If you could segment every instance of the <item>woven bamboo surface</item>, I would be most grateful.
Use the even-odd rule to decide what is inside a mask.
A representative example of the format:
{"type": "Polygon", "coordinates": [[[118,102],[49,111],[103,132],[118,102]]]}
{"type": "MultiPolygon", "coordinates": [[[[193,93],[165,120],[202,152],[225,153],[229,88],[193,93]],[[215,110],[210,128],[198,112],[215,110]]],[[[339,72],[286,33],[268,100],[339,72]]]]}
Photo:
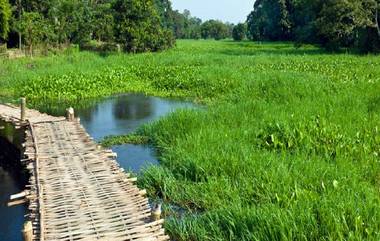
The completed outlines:
{"type": "Polygon", "coordinates": [[[134,183],[136,179],[132,178],[120,168],[115,159],[116,155],[109,150],[100,147],[96,144],[77,120],[70,122],[64,119],[42,114],[34,110],[26,110],[27,122],[20,122],[20,109],[7,105],[0,105],[0,119],[19,125],[26,126],[25,133],[24,154],[26,158],[27,167],[31,175],[29,188],[29,219],[32,220],[34,240],[42,241],[47,240],[60,240],[64,241],[85,240],[100,240],[104,241],[135,240],[148,241],[169,240],[162,227],[163,220],[151,221],[151,209],[144,191],[139,190],[134,183]]]}

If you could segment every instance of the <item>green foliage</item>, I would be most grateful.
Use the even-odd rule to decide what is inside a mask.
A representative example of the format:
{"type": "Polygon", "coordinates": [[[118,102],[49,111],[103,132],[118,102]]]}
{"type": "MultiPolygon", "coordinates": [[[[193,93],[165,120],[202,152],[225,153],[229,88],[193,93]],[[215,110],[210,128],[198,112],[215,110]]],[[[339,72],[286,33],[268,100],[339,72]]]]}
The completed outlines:
{"type": "Polygon", "coordinates": [[[347,1],[340,0],[338,1],[328,1],[323,6],[319,15],[320,15],[317,19],[317,25],[319,30],[319,34],[324,38],[325,44],[329,48],[336,49],[340,46],[350,46],[354,45],[358,29],[364,29],[372,23],[375,14],[370,10],[376,7],[376,1],[351,0],[347,1]]]}
{"type": "Polygon", "coordinates": [[[244,39],[245,39],[247,30],[247,26],[244,24],[240,23],[233,28],[232,36],[235,41],[240,41],[244,39]]]}
{"type": "MultiPolygon", "coordinates": [[[[29,47],[37,43],[45,46],[62,47],[69,46],[71,43],[85,45],[94,40],[112,45],[117,41],[128,51],[132,52],[153,51],[159,51],[170,47],[174,45],[174,40],[170,28],[163,25],[167,23],[161,23],[157,11],[163,11],[163,5],[157,6],[153,0],[125,0],[83,1],[61,0],[54,0],[40,1],[28,0],[26,1],[12,1],[13,12],[12,25],[29,47]],[[35,30],[32,39],[30,34],[25,35],[25,26],[28,25],[28,29],[40,29],[39,33],[35,30]],[[32,17],[32,13],[39,15],[32,17]]],[[[14,46],[17,40],[13,38],[8,41],[14,46]]],[[[161,14],[163,14],[162,18],[166,17],[166,12],[161,14]]],[[[170,1],[165,3],[170,5],[170,1]]]]}
{"type": "MultiPolygon", "coordinates": [[[[205,112],[181,111],[161,120],[157,123],[145,127],[145,134],[151,136],[161,152],[161,166],[152,168],[144,173],[142,185],[154,197],[163,198],[166,215],[173,215],[172,207],[180,212],[168,218],[165,227],[174,240],[378,240],[380,214],[378,188],[380,137],[378,122],[380,115],[376,91],[379,86],[379,71],[376,67],[379,61],[375,56],[359,57],[348,55],[328,55],[313,48],[296,50],[284,44],[268,45],[256,45],[245,43],[238,44],[221,43],[195,50],[196,62],[201,62],[204,75],[209,81],[216,78],[221,85],[224,79],[239,83],[205,112]],[[207,49],[212,49],[214,54],[207,54],[207,49]]],[[[201,45],[192,43],[192,49],[201,45]]],[[[189,62],[195,60],[189,56],[189,62]]]]}
{"type": "Polygon", "coordinates": [[[149,142],[149,137],[136,134],[128,134],[130,135],[112,136],[108,136],[106,137],[100,142],[103,147],[110,147],[118,145],[130,144],[139,145],[148,144],[149,142]]]}
{"type": "MultiPolygon", "coordinates": [[[[66,73],[62,75],[49,75],[39,76],[32,80],[21,81],[17,88],[20,92],[20,95],[25,96],[32,101],[36,102],[41,101],[53,100],[61,102],[66,101],[77,101],[85,99],[95,99],[104,96],[131,91],[138,92],[144,92],[150,90],[160,91],[161,95],[168,95],[183,96],[191,91],[197,82],[197,67],[177,66],[163,66],[141,65],[130,65],[125,67],[110,68],[106,67],[87,74],[72,72],[66,73]]],[[[199,88],[201,89],[208,85],[200,84],[199,88]]]]}
{"type": "Polygon", "coordinates": [[[94,29],[94,34],[96,38],[100,41],[104,41],[111,42],[114,40],[114,17],[111,10],[111,4],[109,3],[105,3],[103,4],[99,4],[94,6],[94,11],[93,15],[94,19],[93,25],[94,29]]]}
{"type": "Polygon", "coordinates": [[[0,0],[0,39],[7,39],[9,31],[10,31],[10,27],[11,11],[11,7],[8,1],[9,0],[0,0]]]}
{"type": "Polygon", "coordinates": [[[319,0],[259,0],[255,2],[254,9],[248,17],[247,22],[250,33],[250,37],[255,40],[294,40],[298,43],[308,43],[321,44],[328,49],[333,50],[337,50],[342,47],[357,48],[365,52],[376,52],[380,47],[380,36],[379,19],[380,1],[376,0],[329,0],[325,1],[319,0]]]}
{"type": "Polygon", "coordinates": [[[173,29],[174,24],[173,17],[174,11],[173,13],[172,5],[170,0],[156,0],[154,1],[159,15],[160,17],[162,26],[166,29],[173,29]]]}
{"type": "Polygon", "coordinates": [[[257,0],[254,5],[254,9],[248,17],[247,21],[250,34],[253,39],[260,40],[264,39],[271,40],[289,40],[290,38],[291,23],[288,9],[289,1],[283,0],[257,0]]]}
{"type": "Polygon", "coordinates": [[[365,156],[375,160],[379,154],[380,140],[380,134],[378,128],[370,129],[364,129],[358,132],[353,136],[344,135],[344,128],[335,124],[328,124],[327,120],[316,117],[309,121],[305,120],[297,123],[275,123],[277,124],[270,123],[258,132],[257,137],[259,147],[271,150],[289,153],[304,152],[308,155],[320,155],[330,160],[334,160],[338,157],[353,161],[360,160],[365,156]]]}
{"type": "Polygon", "coordinates": [[[157,51],[171,47],[174,41],[170,31],[163,29],[160,22],[153,0],[147,0],[143,1],[139,0],[118,0],[113,3],[112,7],[115,13],[115,18],[116,40],[121,44],[123,44],[124,48],[129,52],[134,52],[157,51]]]}
{"type": "Polygon", "coordinates": [[[186,110],[178,111],[152,124],[143,127],[138,136],[147,136],[158,149],[161,165],[147,169],[139,179],[141,187],[146,189],[150,197],[164,203],[165,228],[173,240],[360,240],[378,241],[380,237],[379,155],[380,149],[379,121],[380,117],[380,100],[378,91],[380,87],[380,58],[370,55],[331,54],[310,45],[294,48],[292,44],[221,41],[180,41],[174,49],[160,53],[104,55],[82,52],[45,58],[7,60],[0,64],[0,90],[16,97],[26,93],[29,99],[39,103],[44,97],[57,103],[57,98],[80,101],[121,92],[138,91],[154,95],[190,97],[208,104],[204,110],[186,110]]]}
{"type": "Polygon", "coordinates": [[[177,10],[173,12],[173,31],[177,39],[200,39],[201,37],[201,32],[202,20],[196,17],[191,16],[191,14],[189,10],[184,10],[182,14],[177,10]]]}
{"type": "Polygon", "coordinates": [[[205,22],[204,22],[201,27],[201,34],[202,38],[207,39],[213,38],[213,39],[217,40],[221,40],[226,38],[231,37],[230,30],[228,25],[220,21],[216,20],[209,20],[205,22]]]}
{"type": "Polygon", "coordinates": [[[44,27],[44,20],[40,14],[36,12],[24,12],[21,17],[19,21],[16,22],[17,29],[24,37],[26,43],[29,48],[29,54],[33,56],[33,46],[34,46],[41,41],[44,36],[45,32],[43,31],[44,27]]]}

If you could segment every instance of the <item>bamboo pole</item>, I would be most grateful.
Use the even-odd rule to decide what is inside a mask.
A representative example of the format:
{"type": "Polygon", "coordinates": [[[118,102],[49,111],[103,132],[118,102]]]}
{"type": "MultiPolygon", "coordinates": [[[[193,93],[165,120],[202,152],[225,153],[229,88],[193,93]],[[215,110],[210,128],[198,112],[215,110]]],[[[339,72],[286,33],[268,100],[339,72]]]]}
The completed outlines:
{"type": "Polygon", "coordinates": [[[32,241],[33,239],[33,233],[32,222],[30,221],[28,221],[24,223],[24,226],[22,232],[24,240],[25,241],[32,241]]]}
{"type": "Polygon", "coordinates": [[[8,202],[7,205],[9,207],[17,206],[23,204],[27,203],[29,201],[25,198],[23,199],[17,200],[8,202]]]}
{"type": "Polygon", "coordinates": [[[67,120],[71,122],[72,121],[74,121],[75,117],[74,109],[71,107],[67,109],[66,112],[66,116],[67,120]]]}
{"type": "Polygon", "coordinates": [[[14,194],[10,196],[10,200],[13,201],[13,200],[22,198],[26,197],[29,193],[28,191],[22,191],[22,192],[15,194],[14,194]]]}
{"type": "Polygon", "coordinates": [[[161,204],[157,204],[153,210],[152,213],[151,218],[152,216],[152,221],[157,221],[161,219],[161,212],[162,214],[161,208],[161,204]]]}
{"type": "Polygon", "coordinates": [[[26,99],[27,98],[23,97],[21,99],[21,120],[24,121],[26,120],[26,99]]]}

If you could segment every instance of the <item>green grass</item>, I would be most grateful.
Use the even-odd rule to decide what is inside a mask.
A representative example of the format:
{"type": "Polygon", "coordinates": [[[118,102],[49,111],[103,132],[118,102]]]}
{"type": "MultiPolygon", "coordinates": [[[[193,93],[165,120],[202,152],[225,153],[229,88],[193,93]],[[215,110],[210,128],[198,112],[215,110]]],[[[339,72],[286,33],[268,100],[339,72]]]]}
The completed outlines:
{"type": "Polygon", "coordinates": [[[127,91],[141,91],[153,95],[187,97],[208,104],[207,111],[186,110],[178,111],[155,123],[141,128],[138,133],[149,137],[158,148],[162,165],[145,170],[139,184],[147,189],[150,197],[162,201],[168,218],[164,226],[174,240],[380,240],[380,129],[380,58],[376,56],[362,56],[347,54],[328,54],[317,48],[308,46],[296,49],[288,43],[265,44],[206,41],[180,41],[175,49],[162,53],[154,54],[101,56],[86,52],[40,59],[3,62],[0,66],[0,94],[13,96],[26,95],[37,102],[46,99],[70,101],[97,97],[127,91]]]}
{"type": "Polygon", "coordinates": [[[106,137],[102,140],[100,142],[103,147],[109,147],[126,144],[142,145],[146,145],[149,144],[149,140],[150,141],[148,136],[143,136],[136,134],[126,134],[128,135],[112,136],[108,136],[106,137]]]}

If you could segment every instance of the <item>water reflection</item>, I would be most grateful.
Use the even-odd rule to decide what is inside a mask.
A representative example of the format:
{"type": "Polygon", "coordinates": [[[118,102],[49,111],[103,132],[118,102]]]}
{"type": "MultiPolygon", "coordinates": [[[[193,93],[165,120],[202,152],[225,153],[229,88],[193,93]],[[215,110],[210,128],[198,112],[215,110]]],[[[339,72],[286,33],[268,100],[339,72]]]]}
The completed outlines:
{"type": "Polygon", "coordinates": [[[118,154],[118,161],[120,165],[136,173],[140,171],[141,169],[150,165],[157,165],[158,161],[154,150],[148,146],[138,145],[131,145],[130,144],[126,145],[116,146],[111,149],[118,154]]]}
{"type": "Polygon", "coordinates": [[[4,138],[0,137],[0,240],[15,241],[22,241],[21,231],[24,220],[24,215],[26,211],[26,207],[22,205],[12,207],[8,207],[7,205],[10,195],[21,192],[25,187],[27,176],[23,173],[22,168],[18,159],[20,155],[19,151],[4,138]]]}
{"type": "Polygon", "coordinates": [[[7,203],[9,200],[10,195],[17,193],[22,191],[22,187],[18,184],[15,177],[8,171],[4,169],[0,165],[0,228],[0,240],[13,241],[22,241],[21,232],[22,227],[24,220],[24,215],[27,208],[23,205],[12,207],[7,207],[7,203]]]}
{"type": "MultiPolygon", "coordinates": [[[[192,108],[195,106],[191,103],[178,100],[166,99],[148,96],[141,94],[126,94],[112,97],[90,104],[83,105],[83,102],[73,106],[76,111],[76,115],[81,118],[81,122],[91,136],[98,141],[102,140],[105,136],[114,135],[124,135],[133,132],[142,125],[155,120],[179,108],[192,108]]],[[[157,164],[157,159],[152,149],[145,146],[124,145],[111,148],[118,154],[118,162],[126,169],[130,169],[137,172],[143,167],[149,164],[157,164]]],[[[64,105],[57,109],[57,105],[53,106],[46,105],[42,110],[54,115],[64,115],[65,107],[64,105]]]]}
{"type": "Polygon", "coordinates": [[[118,98],[116,101],[114,108],[114,115],[117,119],[122,120],[124,119],[137,120],[143,119],[149,117],[153,111],[152,110],[154,99],[150,98],[147,98],[143,96],[135,95],[131,95],[127,97],[129,98],[118,98]]]}
{"type": "MultiPolygon", "coordinates": [[[[147,96],[140,94],[130,94],[110,98],[98,103],[90,108],[78,109],[77,114],[81,119],[83,125],[91,136],[98,141],[109,135],[123,135],[133,132],[142,125],[155,120],[179,108],[193,107],[191,103],[175,100],[171,100],[147,96]]],[[[155,153],[150,147],[137,145],[123,145],[111,148],[118,154],[118,161],[123,168],[138,172],[141,168],[158,163],[155,153]]]]}

